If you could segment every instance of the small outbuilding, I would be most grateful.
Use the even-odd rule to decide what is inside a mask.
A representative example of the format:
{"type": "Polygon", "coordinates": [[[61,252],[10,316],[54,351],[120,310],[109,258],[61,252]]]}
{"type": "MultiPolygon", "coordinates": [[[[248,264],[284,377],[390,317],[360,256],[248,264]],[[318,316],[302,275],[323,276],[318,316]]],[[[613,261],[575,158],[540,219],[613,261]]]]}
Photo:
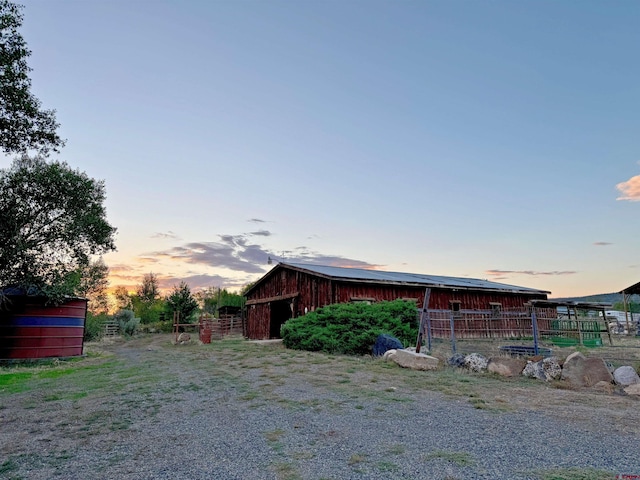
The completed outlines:
{"type": "Polygon", "coordinates": [[[638,328],[634,323],[632,319],[633,315],[630,312],[629,306],[631,302],[631,297],[634,295],[640,295],[640,282],[639,282],[624,289],[619,292],[623,297],[624,310],[626,327],[628,332],[631,333],[633,329],[636,331],[636,335],[640,334],[640,330],[638,328]]]}
{"type": "Polygon", "coordinates": [[[260,279],[246,292],[247,326],[246,336],[251,339],[279,338],[281,325],[291,318],[297,317],[325,305],[338,303],[390,301],[398,299],[414,301],[417,308],[423,308],[426,288],[431,289],[427,309],[454,310],[493,310],[522,308],[532,300],[547,300],[548,291],[504,284],[486,280],[373,270],[295,263],[280,263],[260,279]]]}

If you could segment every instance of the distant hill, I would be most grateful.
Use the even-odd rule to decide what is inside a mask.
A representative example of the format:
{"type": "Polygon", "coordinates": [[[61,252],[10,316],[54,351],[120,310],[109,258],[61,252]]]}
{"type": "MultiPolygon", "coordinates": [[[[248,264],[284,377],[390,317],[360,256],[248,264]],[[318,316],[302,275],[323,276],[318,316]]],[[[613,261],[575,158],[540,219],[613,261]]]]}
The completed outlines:
{"type": "MultiPolygon", "coordinates": [[[[578,302],[601,303],[615,304],[615,303],[623,301],[623,296],[619,293],[607,293],[603,294],[599,294],[580,297],[573,297],[553,298],[550,300],[563,301],[578,302]]],[[[640,303],[640,295],[633,295],[630,297],[630,301],[637,303],[640,303]]]]}

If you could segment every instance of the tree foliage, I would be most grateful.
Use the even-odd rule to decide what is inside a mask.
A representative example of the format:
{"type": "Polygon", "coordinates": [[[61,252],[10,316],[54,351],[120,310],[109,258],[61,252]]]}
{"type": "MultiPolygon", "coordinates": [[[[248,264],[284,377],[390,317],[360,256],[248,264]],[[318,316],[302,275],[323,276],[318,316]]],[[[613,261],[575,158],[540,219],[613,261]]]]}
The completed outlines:
{"type": "Polygon", "coordinates": [[[288,320],[281,328],[283,343],[287,348],[304,350],[357,355],[370,354],[373,346],[378,335],[383,333],[396,336],[406,347],[416,340],[418,328],[418,316],[415,303],[399,300],[391,302],[382,302],[370,305],[364,303],[328,305],[306,315],[288,320]]]}
{"type": "Polygon", "coordinates": [[[41,157],[31,158],[24,156],[15,160],[10,168],[0,170],[0,262],[0,285],[14,285],[39,290],[55,301],[66,295],[79,295],[83,270],[88,267],[92,256],[102,254],[115,249],[114,238],[116,230],[106,219],[104,182],[92,179],[83,172],[73,169],[63,162],[47,161],[41,157]]]}
{"type": "Polygon", "coordinates": [[[166,297],[166,304],[168,312],[172,315],[177,312],[179,313],[180,323],[188,323],[193,315],[198,309],[198,303],[192,294],[188,285],[184,281],[178,286],[174,286],[172,292],[166,297]]]}
{"type": "Polygon", "coordinates": [[[115,303],[116,310],[132,310],[133,306],[132,299],[126,287],[120,285],[115,288],[113,295],[114,295],[115,303]]]}
{"type": "Polygon", "coordinates": [[[22,6],[6,0],[0,0],[0,147],[6,153],[25,153],[33,151],[45,156],[51,151],[57,152],[65,144],[56,132],[59,125],[55,117],[55,110],[42,110],[40,100],[32,94],[29,73],[31,69],[26,62],[31,53],[19,30],[23,22],[22,6]]]}
{"type": "Polygon", "coordinates": [[[107,291],[109,283],[108,277],[109,269],[101,257],[98,260],[92,261],[81,270],[77,294],[88,299],[88,308],[89,312],[95,315],[108,313],[109,307],[107,291]]]}
{"type": "Polygon", "coordinates": [[[243,307],[246,300],[242,295],[217,287],[209,287],[195,293],[194,295],[198,302],[201,311],[213,315],[217,313],[218,308],[228,306],[239,307],[243,307]]]}
{"type": "Polygon", "coordinates": [[[152,303],[159,298],[159,287],[157,275],[153,273],[149,273],[144,275],[142,283],[138,285],[137,291],[137,295],[142,302],[152,303]]]}

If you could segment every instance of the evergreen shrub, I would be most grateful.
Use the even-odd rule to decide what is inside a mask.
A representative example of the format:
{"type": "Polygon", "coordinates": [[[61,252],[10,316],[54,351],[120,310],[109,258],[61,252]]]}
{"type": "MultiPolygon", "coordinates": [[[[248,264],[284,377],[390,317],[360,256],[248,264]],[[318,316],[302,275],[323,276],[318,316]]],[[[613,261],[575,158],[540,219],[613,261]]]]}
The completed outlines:
{"type": "Polygon", "coordinates": [[[140,318],[136,318],[134,312],[130,310],[122,309],[113,317],[118,321],[120,329],[121,334],[127,336],[133,336],[137,332],[140,322],[140,318]]]}
{"type": "Polygon", "coordinates": [[[419,324],[416,303],[401,300],[381,302],[369,305],[364,303],[336,304],[325,306],[303,316],[288,320],[281,328],[281,334],[284,346],[293,349],[355,355],[370,354],[378,334],[389,334],[399,339],[407,347],[416,341],[419,324]]]}

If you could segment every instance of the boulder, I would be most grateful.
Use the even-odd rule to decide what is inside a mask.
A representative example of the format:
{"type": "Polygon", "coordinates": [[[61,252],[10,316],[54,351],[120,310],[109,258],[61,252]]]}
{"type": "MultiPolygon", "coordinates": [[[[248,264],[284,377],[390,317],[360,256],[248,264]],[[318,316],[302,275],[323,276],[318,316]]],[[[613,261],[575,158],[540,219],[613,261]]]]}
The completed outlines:
{"type": "Polygon", "coordinates": [[[482,355],[477,353],[471,353],[465,357],[464,362],[464,366],[470,370],[476,372],[480,372],[487,369],[488,363],[488,359],[482,355]]]}
{"type": "Polygon", "coordinates": [[[556,380],[560,379],[562,374],[562,368],[557,357],[547,357],[537,361],[529,360],[522,373],[526,377],[547,381],[556,380]]]}
{"type": "Polygon", "coordinates": [[[562,368],[557,358],[555,357],[546,357],[541,362],[545,378],[547,381],[560,379],[562,374],[562,368]]]}
{"type": "Polygon", "coordinates": [[[568,356],[563,365],[561,379],[568,381],[573,387],[590,387],[601,381],[612,383],[613,377],[604,361],[600,358],[594,357],[587,358],[579,352],[575,352],[568,356]]]}
{"type": "Polygon", "coordinates": [[[624,388],[624,392],[628,394],[629,395],[633,395],[640,396],[640,384],[634,384],[624,388]]]}
{"type": "Polygon", "coordinates": [[[527,361],[526,365],[522,372],[522,375],[529,378],[533,378],[541,380],[546,380],[545,374],[543,368],[541,361],[527,361]]]}
{"type": "Polygon", "coordinates": [[[385,352],[382,357],[384,361],[385,360],[390,360],[392,355],[393,355],[398,351],[395,349],[390,349],[385,352]]]}
{"type": "Polygon", "coordinates": [[[183,332],[181,333],[180,333],[177,339],[177,343],[181,344],[185,344],[190,342],[191,341],[191,337],[190,334],[183,332]]]}
{"type": "Polygon", "coordinates": [[[622,366],[614,370],[613,375],[616,384],[620,385],[627,386],[640,383],[640,378],[634,368],[630,366],[622,366]]]}
{"type": "Polygon", "coordinates": [[[462,367],[464,366],[465,356],[464,354],[457,353],[453,355],[447,360],[448,365],[456,367],[462,367]]]}
{"type": "Polygon", "coordinates": [[[390,335],[384,334],[380,334],[377,338],[373,347],[373,356],[382,356],[387,351],[393,349],[402,349],[403,345],[400,340],[390,335]]]}
{"type": "Polygon", "coordinates": [[[437,358],[422,353],[418,353],[402,350],[404,349],[399,349],[394,353],[389,355],[387,358],[404,368],[408,368],[416,370],[434,370],[438,368],[439,362],[437,358]]]}
{"type": "Polygon", "coordinates": [[[526,361],[520,358],[502,357],[493,357],[489,359],[487,367],[488,371],[502,376],[509,377],[517,376],[521,374],[526,365],[526,361]]]}

